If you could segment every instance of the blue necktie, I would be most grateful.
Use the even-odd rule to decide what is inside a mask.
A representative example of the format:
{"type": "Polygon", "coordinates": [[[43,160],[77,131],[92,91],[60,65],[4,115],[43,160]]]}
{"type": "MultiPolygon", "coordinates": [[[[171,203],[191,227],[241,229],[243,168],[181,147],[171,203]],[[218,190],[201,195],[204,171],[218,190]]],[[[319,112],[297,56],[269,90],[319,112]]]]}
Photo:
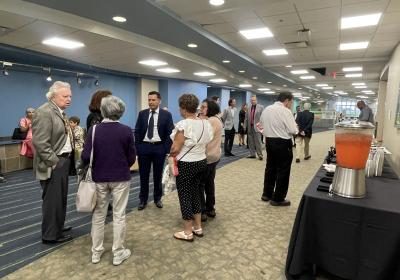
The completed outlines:
{"type": "Polygon", "coordinates": [[[151,110],[151,115],[148,125],[147,137],[151,140],[153,138],[154,126],[154,115],[155,111],[153,110],[151,110]]]}

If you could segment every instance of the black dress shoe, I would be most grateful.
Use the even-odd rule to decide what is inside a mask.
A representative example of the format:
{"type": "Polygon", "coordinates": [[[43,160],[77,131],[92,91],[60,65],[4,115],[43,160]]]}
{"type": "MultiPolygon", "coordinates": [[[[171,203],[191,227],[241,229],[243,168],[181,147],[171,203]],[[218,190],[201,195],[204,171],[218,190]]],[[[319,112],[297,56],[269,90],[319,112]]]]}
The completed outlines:
{"type": "Polygon", "coordinates": [[[64,232],[69,231],[73,228],[70,226],[66,227],[65,227],[61,230],[64,232]]]}
{"type": "Polygon", "coordinates": [[[205,212],[207,213],[205,214],[209,217],[215,218],[214,217],[216,216],[216,212],[214,208],[213,210],[205,212]]]}
{"type": "Polygon", "coordinates": [[[310,155],[306,157],[305,156],[304,160],[307,160],[311,158],[311,155],[310,155]]]}
{"type": "Polygon", "coordinates": [[[45,244],[54,244],[67,242],[73,239],[74,238],[70,235],[64,235],[55,240],[48,240],[42,239],[42,243],[45,244]]]}
{"type": "Polygon", "coordinates": [[[236,156],[234,154],[230,153],[229,152],[229,156],[236,156]]]}
{"type": "Polygon", "coordinates": [[[202,213],[201,216],[201,221],[203,222],[207,221],[207,214],[206,213],[202,213]]]}
{"type": "Polygon", "coordinates": [[[247,158],[256,158],[256,156],[247,156],[247,158]]]}
{"type": "Polygon", "coordinates": [[[138,209],[139,211],[145,209],[146,208],[146,204],[145,203],[141,203],[138,205],[138,209]]]}
{"type": "Polygon", "coordinates": [[[163,204],[161,200],[157,202],[155,202],[156,207],[159,208],[163,208],[163,204]]]}
{"type": "Polygon", "coordinates": [[[258,156],[259,160],[263,160],[263,156],[258,156]]]}
{"type": "Polygon", "coordinates": [[[262,195],[264,196],[261,196],[261,200],[266,202],[270,201],[270,198],[266,196],[262,195]]]}
{"type": "Polygon", "coordinates": [[[296,163],[300,163],[300,159],[296,159],[296,163]]]}
{"type": "Polygon", "coordinates": [[[288,200],[284,200],[279,202],[271,200],[270,201],[270,205],[275,206],[290,206],[291,202],[288,200]]]}

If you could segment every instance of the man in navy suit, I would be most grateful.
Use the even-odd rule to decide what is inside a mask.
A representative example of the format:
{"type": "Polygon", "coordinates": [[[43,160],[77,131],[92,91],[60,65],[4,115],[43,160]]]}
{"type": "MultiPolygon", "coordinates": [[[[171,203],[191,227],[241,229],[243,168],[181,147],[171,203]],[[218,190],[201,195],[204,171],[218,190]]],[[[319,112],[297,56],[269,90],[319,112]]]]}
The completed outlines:
{"type": "Polygon", "coordinates": [[[139,113],[135,128],[135,140],[138,157],[139,170],[140,176],[140,202],[137,210],[143,210],[147,204],[149,193],[149,177],[151,166],[153,165],[154,198],[154,202],[158,208],[162,208],[163,206],[161,199],[162,195],[162,187],[161,183],[164,161],[165,163],[166,154],[169,153],[172,142],[170,135],[174,126],[171,113],[165,110],[160,109],[161,97],[160,92],[153,91],[148,93],[148,101],[149,109],[142,110],[139,113]]]}

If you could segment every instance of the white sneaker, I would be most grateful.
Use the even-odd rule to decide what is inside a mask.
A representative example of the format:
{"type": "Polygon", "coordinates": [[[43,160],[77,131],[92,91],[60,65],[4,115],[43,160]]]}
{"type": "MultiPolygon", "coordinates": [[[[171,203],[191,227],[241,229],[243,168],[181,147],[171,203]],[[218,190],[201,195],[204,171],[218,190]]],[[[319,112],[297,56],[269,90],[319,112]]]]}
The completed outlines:
{"type": "Polygon", "coordinates": [[[101,252],[93,252],[92,255],[92,263],[95,264],[99,263],[102,255],[104,251],[99,251],[101,252]]]}
{"type": "Polygon", "coordinates": [[[124,249],[121,253],[116,256],[114,256],[113,261],[113,265],[118,266],[116,265],[120,265],[120,264],[131,256],[131,251],[128,249],[124,249]]]}

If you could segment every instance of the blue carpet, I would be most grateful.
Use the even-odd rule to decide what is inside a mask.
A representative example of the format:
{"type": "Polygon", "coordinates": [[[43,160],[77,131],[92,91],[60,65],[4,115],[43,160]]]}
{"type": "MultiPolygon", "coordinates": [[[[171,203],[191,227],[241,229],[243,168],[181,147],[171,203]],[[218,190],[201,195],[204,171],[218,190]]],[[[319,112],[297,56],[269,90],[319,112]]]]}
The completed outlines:
{"type": "MultiPolygon", "coordinates": [[[[0,278],[24,266],[64,245],[46,245],[41,243],[41,188],[39,182],[34,178],[32,170],[25,170],[7,174],[7,182],[0,185],[0,278]]],[[[77,189],[77,181],[76,177],[70,177],[68,199],[67,213],[65,225],[73,227],[72,234],[76,237],[90,233],[91,223],[91,214],[76,213],[75,200],[77,189]]],[[[127,213],[137,208],[139,201],[139,193],[140,185],[138,173],[134,173],[131,180],[130,192],[127,209],[127,213]]],[[[231,157],[222,157],[218,167],[220,167],[242,158],[249,154],[248,150],[244,147],[234,146],[232,152],[237,156],[231,157]]],[[[152,185],[151,183],[149,199],[152,200],[152,185]]],[[[107,222],[112,220],[108,217],[107,222]]]]}

